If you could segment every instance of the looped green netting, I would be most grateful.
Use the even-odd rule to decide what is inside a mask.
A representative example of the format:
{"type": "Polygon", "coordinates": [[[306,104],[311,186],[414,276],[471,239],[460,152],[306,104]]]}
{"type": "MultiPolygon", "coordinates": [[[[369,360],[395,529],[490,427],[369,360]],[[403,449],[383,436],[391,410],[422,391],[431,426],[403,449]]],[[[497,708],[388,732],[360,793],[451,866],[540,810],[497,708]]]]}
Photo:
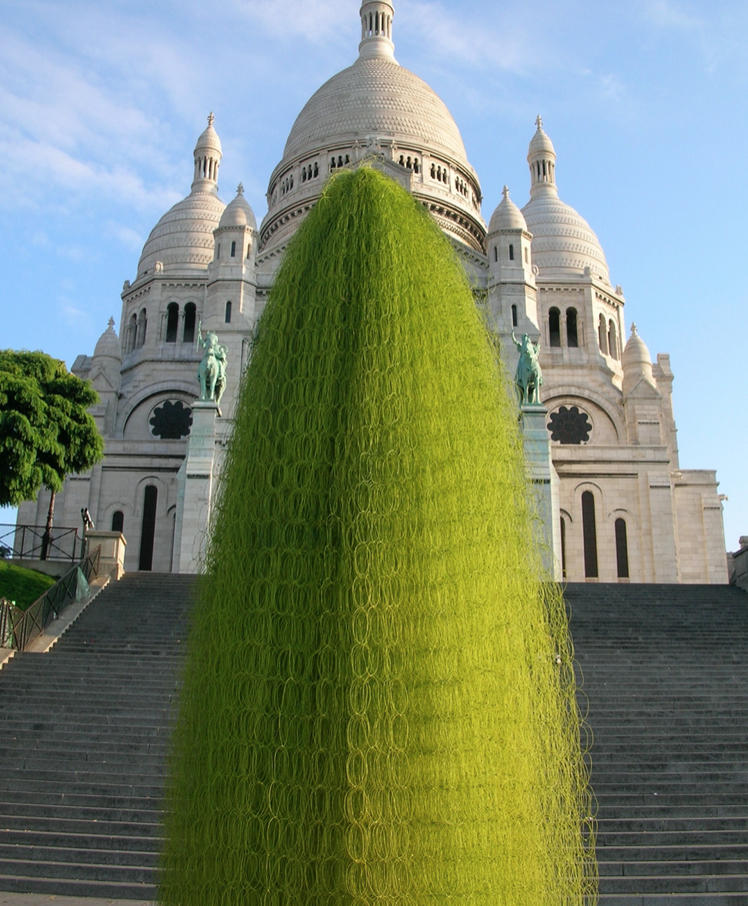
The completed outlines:
{"type": "Polygon", "coordinates": [[[554,585],[544,584],[533,532],[516,414],[463,273],[447,241],[414,199],[378,172],[367,168],[335,177],[290,246],[263,318],[240,400],[207,567],[194,617],[168,796],[167,841],[160,896],[170,906],[343,906],[560,906],[595,902],[591,808],[580,746],[571,649],[563,603],[554,585]]]}

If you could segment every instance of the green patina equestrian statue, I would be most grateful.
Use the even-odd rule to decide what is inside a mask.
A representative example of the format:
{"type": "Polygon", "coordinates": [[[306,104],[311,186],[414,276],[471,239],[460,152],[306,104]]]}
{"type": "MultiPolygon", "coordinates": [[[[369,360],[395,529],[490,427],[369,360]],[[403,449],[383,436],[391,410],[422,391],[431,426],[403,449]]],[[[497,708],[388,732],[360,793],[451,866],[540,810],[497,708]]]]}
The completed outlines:
{"type": "Polygon", "coordinates": [[[541,369],[538,358],[539,343],[533,343],[525,332],[520,343],[512,331],[512,338],[519,351],[519,357],[515,374],[515,383],[518,392],[520,405],[541,405],[539,389],[543,382],[541,369]]]}

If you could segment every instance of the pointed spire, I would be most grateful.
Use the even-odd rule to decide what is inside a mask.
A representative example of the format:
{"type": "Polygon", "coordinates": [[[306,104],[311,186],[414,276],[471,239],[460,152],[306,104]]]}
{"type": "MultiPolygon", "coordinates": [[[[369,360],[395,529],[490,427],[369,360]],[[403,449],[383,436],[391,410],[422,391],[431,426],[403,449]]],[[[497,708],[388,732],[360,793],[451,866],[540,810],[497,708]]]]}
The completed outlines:
{"type": "Polygon", "coordinates": [[[194,174],[192,186],[192,191],[216,193],[218,172],[222,156],[222,148],[219,136],[214,128],[215,117],[212,111],[208,116],[208,126],[199,137],[194,150],[194,174]]]}
{"type": "Polygon", "coordinates": [[[557,194],[555,175],[556,154],[552,142],[544,130],[542,117],[539,113],[535,121],[537,129],[530,143],[527,158],[531,175],[531,198],[540,193],[545,193],[549,192],[557,194]]]}
{"type": "Polygon", "coordinates": [[[359,48],[359,59],[376,57],[389,59],[394,61],[394,44],[392,38],[392,21],[394,17],[394,8],[392,0],[363,0],[360,11],[362,30],[359,48]]]}

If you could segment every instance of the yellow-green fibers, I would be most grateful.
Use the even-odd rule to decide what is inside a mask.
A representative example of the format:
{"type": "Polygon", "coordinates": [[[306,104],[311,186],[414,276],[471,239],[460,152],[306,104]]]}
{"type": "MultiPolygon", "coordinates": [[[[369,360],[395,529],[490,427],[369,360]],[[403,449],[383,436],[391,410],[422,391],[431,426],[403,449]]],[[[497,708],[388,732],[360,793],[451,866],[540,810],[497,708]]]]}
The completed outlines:
{"type": "Polygon", "coordinates": [[[306,906],[417,906],[557,906],[595,902],[595,872],[568,631],[561,595],[542,580],[532,529],[516,413],[460,265],[445,238],[413,197],[375,170],[367,168],[335,177],[289,247],[261,324],[239,403],[208,560],[193,623],[168,793],[167,842],[159,897],[170,906],[306,906]]]}

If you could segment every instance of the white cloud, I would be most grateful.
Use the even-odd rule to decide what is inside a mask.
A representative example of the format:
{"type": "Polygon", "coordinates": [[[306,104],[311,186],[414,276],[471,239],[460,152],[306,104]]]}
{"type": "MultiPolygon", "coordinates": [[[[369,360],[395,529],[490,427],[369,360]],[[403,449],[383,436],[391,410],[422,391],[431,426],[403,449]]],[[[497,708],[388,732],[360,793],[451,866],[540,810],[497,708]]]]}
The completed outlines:
{"type": "Polygon", "coordinates": [[[673,0],[649,0],[645,5],[645,14],[651,23],[661,28],[691,31],[701,29],[704,24],[703,20],[686,9],[683,4],[673,0]]]}
{"type": "Polygon", "coordinates": [[[130,227],[109,220],[106,227],[108,234],[112,236],[116,239],[126,248],[135,252],[140,252],[143,246],[145,239],[138,231],[130,227]]]}
{"type": "Polygon", "coordinates": [[[313,44],[322,44],[338,39],[341,32],[341,22],[347,23],[352,17],[352,6],[349,0],[326,0],[326,2],[308,2],[308,0],[231,0],[231,5],[237,13],[260,25],[263,29],[277,38],[291,41],[297,45],[299,37],[313,44]]]}
{"type": "Polygon", "coordinates": [[[429,0],[416,0],[398,9],[398,17],[407,31],[418,35],[427,54],[448,59],[451,65],[455,63],[475,69],[498,70],[525,72],[548,60],[548,52],[537,27],[531,32],[524,27],[525,16],[517,16],[508,8],[497,9],[490,21],[469,19],[454,5],[448,6],[429,0]]]}

